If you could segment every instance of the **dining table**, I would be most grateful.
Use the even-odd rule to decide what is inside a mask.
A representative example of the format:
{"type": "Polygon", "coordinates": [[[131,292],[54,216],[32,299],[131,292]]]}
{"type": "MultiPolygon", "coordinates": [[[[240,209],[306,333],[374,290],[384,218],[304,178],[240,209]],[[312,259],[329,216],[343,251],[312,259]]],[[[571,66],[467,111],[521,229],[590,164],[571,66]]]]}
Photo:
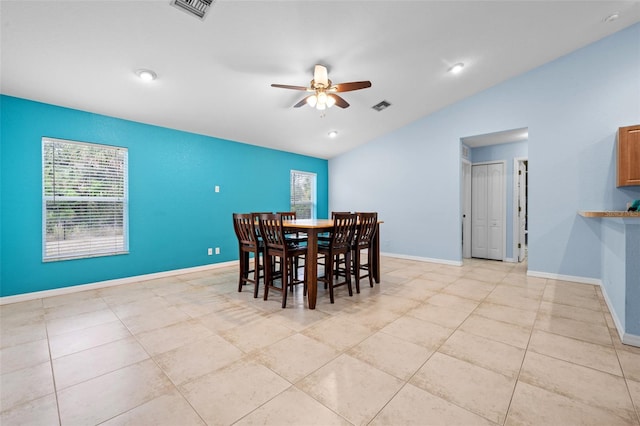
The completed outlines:
{"type": "MultiPolygon", "coordinates": [[[[295,219],[293,220],[283,220],[283,229],[288,232],[303,232],[307,234],[307,254],[305,260],[305,270],[307,282],[308,309],[315,309],[317,297],[318,259],[318,235],[332,230],[333,226],[333,219],[295,219]]],[[[380,283],[380,249],[379,228],[382,221],[378,221],[374,235],[372,239],[370,250],[373,250],[373,254],[369,272],[376,283],[380,283]]]]}

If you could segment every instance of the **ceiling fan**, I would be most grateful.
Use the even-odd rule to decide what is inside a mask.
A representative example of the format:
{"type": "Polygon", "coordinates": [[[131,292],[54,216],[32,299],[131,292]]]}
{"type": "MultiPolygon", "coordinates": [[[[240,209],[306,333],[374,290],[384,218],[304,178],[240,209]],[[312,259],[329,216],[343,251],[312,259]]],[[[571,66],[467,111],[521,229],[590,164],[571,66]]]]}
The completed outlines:
{"type": "Polygon", "coordinates": [[[281,88],[304,91],[312,93],[294,105],[294,108],[298,108],[306,104],[319,110],[323,110],[332,106],[336,105],[341,108],[345,108],[349,107],[349,103],[336,93],[358,90],[371,87],[371,81],[362,81],[334,84],[328,78],[327,67],[320,65],[315,65],[314,72],[314,78],[310,81],[310,87],[276,84],[271,84],[272,87],[281,88]]]}

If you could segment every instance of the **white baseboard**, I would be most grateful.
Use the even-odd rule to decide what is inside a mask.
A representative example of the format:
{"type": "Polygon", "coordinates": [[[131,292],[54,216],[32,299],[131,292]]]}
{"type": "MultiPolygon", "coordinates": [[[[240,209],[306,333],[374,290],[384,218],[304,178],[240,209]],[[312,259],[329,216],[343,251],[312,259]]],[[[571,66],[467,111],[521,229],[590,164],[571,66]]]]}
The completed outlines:
{"type": "Polygon", "coordinates": [[[631,334],[625,332],[621,322],[616,312],[613,308],[613,306],[607,293],[605,286],[601,286],[602,292],[609,311],[613,319],[616,330],[622,342],[625,344],[633,346],[640,347],[640,336],[631,334]]]}
{"type": "Polygon", "coordinates": [[[464,262],[460,261],[454,261],[442,259],[428,258],[416,256],[400,254],[390,253],[383,253],[379,253],[383,256],[402,259],[420,261],[425,262],[442,264],[454,266],[462,266],[464,262]]]}
{"type": "Polygon", "coordinates": [[[640,347],[640,336],[627,333],[623,333],[621,340],[624,344],[637,347],[640,347]]]}
{"type": "Polygon", "coordinates": [[[237,259],[236,261],[232,261],[174,270],[160,272],[116,279],[92,283],[77,285],[54,289],[27,293],[9,296],[0,297],[0,305],[15,303],[38,299],[47,297],[56,296],[90,290],[98,289],[154,279],[189,273],[221,268],[233,265],[238,263],[237,259]]]}
{"type": "Polygon", "coordinates": [[[602,286],[602,283],[600,279],[594,278],[575,276],[556,274],[544,272],[534,271],[529,270],[527,273],[528,276],[558,280],[563,281],[567,281],[579,283],[586,284],[602,286]]]}
{"type": "Polygon", "coordinates": [[[503,261],[507,263],[518,263],[516,259],[512,258],[504,258],[503,261]]]}

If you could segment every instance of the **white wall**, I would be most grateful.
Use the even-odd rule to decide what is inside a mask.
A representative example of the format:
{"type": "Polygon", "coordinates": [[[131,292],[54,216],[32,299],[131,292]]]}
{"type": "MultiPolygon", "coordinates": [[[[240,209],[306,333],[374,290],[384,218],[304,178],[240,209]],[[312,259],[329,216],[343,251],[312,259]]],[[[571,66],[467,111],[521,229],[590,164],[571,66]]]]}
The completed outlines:
{"type": "Polygon", "coordinates": [[[628,199],[640,199],[640,187],[616,190],[614,152],[617,127],[640,123],[640,23],[609,37],[441,110],[329,161],[329,205],[331,210],[376,210],[384,223],[381,228],[382,252],[449,261],[461,261],[460,190],[460,137],[525,127],[529,127],[529,270],[561,275],[600,279],[600,225],[577,215],[579,209],[623,209],[628,199]]]}

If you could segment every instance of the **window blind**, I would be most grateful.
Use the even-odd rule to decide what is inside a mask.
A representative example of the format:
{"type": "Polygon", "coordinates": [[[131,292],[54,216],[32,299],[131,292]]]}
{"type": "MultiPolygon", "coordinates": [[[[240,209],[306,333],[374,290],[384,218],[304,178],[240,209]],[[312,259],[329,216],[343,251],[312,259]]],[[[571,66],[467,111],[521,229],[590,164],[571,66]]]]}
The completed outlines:
{"type": "Polygon", "coordinates": [[[127,223],[128,209],[127,168],[128,150],[124,148],[80,142],[66,141],[48,138],[43,138],[43,260],[48,261],[119,254],[128,252],[128,234],[127,223]]]}
{"type": "Polygon", "coordinates": [[[316,218],[316,174],[312,173],[292,170],[291,175],[290,191],[291,195],[291,210],[296,212],[296,217],[302,219],[316,218]]]}

